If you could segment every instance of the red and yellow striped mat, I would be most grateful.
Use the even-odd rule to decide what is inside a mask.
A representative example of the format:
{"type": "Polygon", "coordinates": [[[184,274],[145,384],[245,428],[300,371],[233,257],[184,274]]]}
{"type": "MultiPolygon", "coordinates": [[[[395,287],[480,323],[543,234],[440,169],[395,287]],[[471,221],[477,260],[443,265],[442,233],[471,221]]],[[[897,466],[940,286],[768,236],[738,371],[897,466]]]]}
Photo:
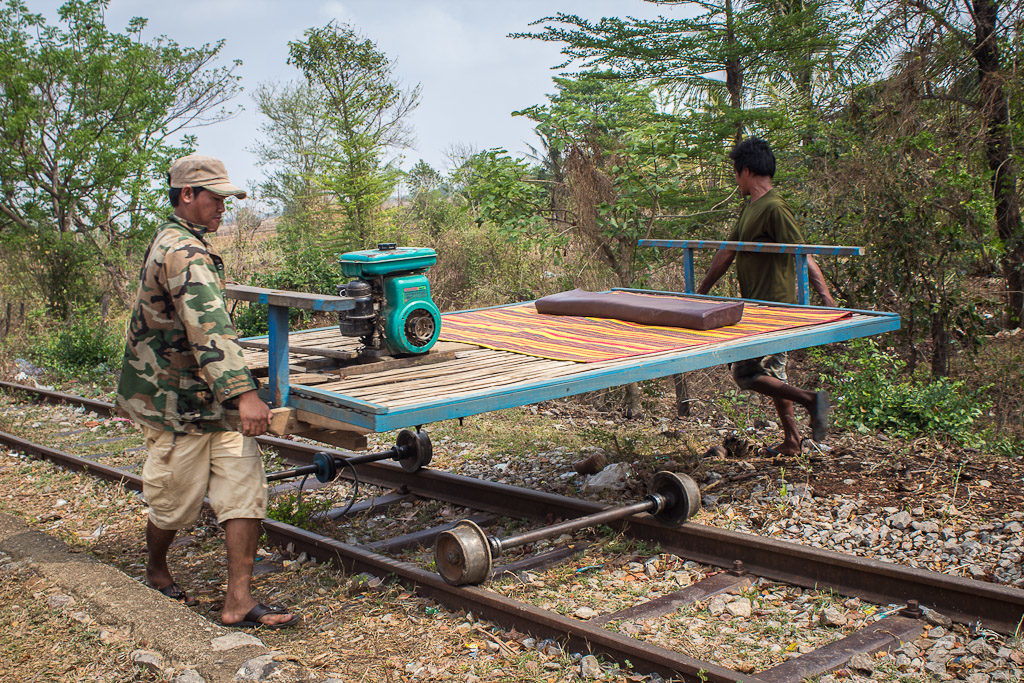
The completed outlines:
{"type": "Polygon", "coordinates": [[[441,340],[466,343],[550,359],[583,362],[595,362],[687,348],[727,341],[769,332],[835,321],[851,314],[840,311],[806,309],[746,303],[741,321],[737,324],[706,331],[672,327],[654,326],[611,319],[539,314],[531,302],[469,312],[446,314],[442,316],[441,340]]]}

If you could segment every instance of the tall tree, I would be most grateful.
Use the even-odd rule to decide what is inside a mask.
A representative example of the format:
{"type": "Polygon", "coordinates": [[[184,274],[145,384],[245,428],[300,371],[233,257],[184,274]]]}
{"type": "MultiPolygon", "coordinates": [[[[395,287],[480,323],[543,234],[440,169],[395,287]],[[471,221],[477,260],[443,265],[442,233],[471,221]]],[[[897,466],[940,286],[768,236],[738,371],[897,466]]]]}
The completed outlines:
{"type": "Polygon", "coordinates": [[[538,131],[551,152],[564,159],[564,181],[554,185],[557,195],[552,218],[563,222],[603,260],[615,274],[618,286],[634,285],[637,239],[650,235],[655,220],[659,219],[667,196],[673,206],[681,154],[679,120],[659,112],[650,90],[615,78],[607,72],[592,72],[573,79],[555,78],[557,92],[549,96],[549,103],[528,108],[516,114],[528,116],[537,123],[538,131]]]}
{"type": "Polygon", "coordinates": [[[331,23],[326,26],[307,29],[302,40],[289,42],[289,63],[300,69],[313,91],[323,99],[330,128],[328,142],[316,151],[318,169],[314,175],[315,182],[341,206],[354,233],[363,241],[369,234],[372,213],[392,192],[401,175],[396,163],[387,154],[410,145],[412,140],[406,117],[418,106],[420,86],[405,90],[394,76],[394,64],[370,39],[362,37],[349,25],[331,23]]]}
{"type": "Polygon", "coordinates": [[[608,68],[621,78],[653,85],[674,95],[676,109],[708,114],[700,123],[711,137],[736,143],[749,128],[771,125],[782,105],[787,115],[786,127],[802,129],[799,136],[808,140],[815,113],[832,110],[846,93],[844,87],[878,65],[878,38],[849,3],[832,0],[646,0],[656,5],[679,6],[694,12],[692,16],[653,19],[605,18],[595,22],[565,12],[538,20],[533,25],[544,25],[540,31],[512,35],[560,43],[566,60],[556,68],[576,67],[575,74],[594,68],[608,68]]]}
{"type": "Polygon", "coordinates": [[[66,315],[74,303],[106,289],[124,295],[128,261],[148,231],[168,160],[183,151],[169,142],[170,137],[188,127],[216,122],[229,114],[223,106],[237,91],[236,63],[223,67],[212,66],[223,44],[186,48],[166,38],[143,42],[144,18],[132,18],[123,34],[109,31],[103,19],[108,0],[71,0],[59,9],[60,26],[48,25],[42,16],[30,13],[22,0],[9,0],[0,10],[0,145],[5,151],[0,156],[0,238],[22,257],[21,268],[36,281],[52,311],[66,315]],[[108,287],[97,286],[87,277],[96,263],[107,273],[108,287]]]}
{"type": "Polygon", "coordinates": [[[990,177],[995,230],[1002,254],[1000,262],[1005,285],[1005,322],[1010,327],[1024,325],[1024,224],[1021,217],[1018,185],[1020,181],[1010,95],[1018,88],[1019,40],[1024,18],[1020,4],[1007,0],[900,0],[881,4],[890,18],[903,20],[909,56],[915,56],[930,67],[920,70],[915,95],[927,99],[942,99],[961,104],[973,112],[983,133],[980,139],[990,177]],[[971,84],[960,78],[966,62],[973,63],[975,83],[971,84]]]}

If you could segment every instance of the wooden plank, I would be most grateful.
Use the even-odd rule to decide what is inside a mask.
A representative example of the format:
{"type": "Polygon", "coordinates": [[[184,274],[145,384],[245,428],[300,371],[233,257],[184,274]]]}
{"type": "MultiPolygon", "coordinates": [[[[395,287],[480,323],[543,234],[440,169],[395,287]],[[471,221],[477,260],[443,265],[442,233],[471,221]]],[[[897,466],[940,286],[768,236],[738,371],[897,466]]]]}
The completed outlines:
{"type": "Polygon", "coordinates": [[[922,620],[899,616],[891,616],[871,623],[839,640],[755,674],[759,680],[775,683],[797,683],[845,667],[855,654],[872,654],[881,650],[889,651],[899,648],[903,642],[913,642],[924,630],[925,624],[922,620]]]}
{"type": "Polygon", "coordinates": [[[619,621],[642,618],[651,619],[673,612],[681,606],[692,604],[712,596],[736,589],[748,587],[750,583],[750,578],[722,572],[706,578],[699,582],[675,592],[614,612],[601,615],[590,620],[592,624],[603,625],[613,621],[619,621]]]}
{"type": "MultiPolygon", "coordinates": [[[[396,372],[385,375],[362,375],[357,379],[327,383],[324,388],[348,391],[368,387],[374,388],[389,385],[388,392],[395,390],[395,385],[408,381],[423,382],[438,378],[443,379],[454,376],[466,378],[473,377],[490,377],[503,375],[507,371],[513,370],[524,362],[518,357],[485,363],[475,362],[452,363],[434,368],[424,368],[417,370],[396,372]]],[[[537,361],[562,363],[562,361],[546,361],[537,358],[537,361]]]]}
{"type": "Polygon", "coordinates": [[[491,573],[491,577],[499,577],[506,573],[514,574],[522,570],[545,569],[565,561],[585,551],[588,546],[586,543],[581,545],[560,547],[535,555],[529,555],[503,565],[495,566],[491,573]]]}
{"type": "Polygon", "coordinates": [[[344,367],[331,371],[331,373],[341,378],[372,373],[379,373],[398,368],[420,367],[426,365],[447,361],[455,360],[455,350],[435,352],[433,350],[424,354],[408,357],[395,357],[387,356],[357,364],[344,367]]]}
{"type": "Polygon", "coordinates": [[[279,407],[271,410],[271,418],[268,433],[279,436],[295,433],[299,428],[299,422],[296,409],[287,407],[279,407]]]}
{"type": "MultiPolygon", "coordinates": [[[[290,358],[292,355],[317,356],[342,360],[352,360],[358,356],[357,351],[345,351],[319,347],[310,347],[289,345],[289,350],[290,358]]],[[[245,348],[268,351],[270,346],[268,343],[249,341],[238,341],[239,345],[245,348]]],[[[300,359],[301,362],[306,359],[300,359]]]]}
{"type": "Polygon", "coordinates": [[[314,413],[302,410],[296,410],[295,415],[298,420],[311,426],[326,430],[343,431],[351,432],[364,435],[370,432],[369,430],[334,419],[330,418],[314,413]]]}
{"type": "Polygon", "coordinates": [[[235,284],[228,284],[224,286],[225,297],[256,303],[320,311],[338,311],[349,310],[355,307],[355,301],[349,297],[335,296],[271,289],[235,284]]]}
{"type": "Polygon", "coordinates": [[[368,446],[367,435],[368,431],[359,432],[346,430],[332,430],[313,427],[298,433],[300,436],[348,450],[365,450],[368,446]]]}

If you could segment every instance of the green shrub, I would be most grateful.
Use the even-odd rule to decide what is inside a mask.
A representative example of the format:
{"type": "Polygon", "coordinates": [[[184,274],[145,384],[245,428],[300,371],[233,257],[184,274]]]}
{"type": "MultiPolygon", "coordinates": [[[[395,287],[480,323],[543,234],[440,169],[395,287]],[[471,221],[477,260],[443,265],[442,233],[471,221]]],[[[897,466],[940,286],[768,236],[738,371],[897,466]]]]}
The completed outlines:
{"type": "MultiPolygon", "coordinates": [[[[317,248],[311,248],[304,252],[291,254],[285,261],[281,270],[257,275],[251,283],[256,286],[284,290],[308,292],[329,295],[337,295],[337,286],[349,280],[342,275],[337,263],[339,253],[317,248]]],[[[269,330],[268,323],[268,306],[261,304],[249,304],[239,308],[232,316],[239,337],[246,337],[267,334],[269,330]]],[[[301,329],[303,322],[312,316],[313,312],[292,307],[289,311],[289,328],[301,329]]]]}
{"type": "Polygon", "coordinates": [[[313,518],[330,510],[332,506],[332,501],[324,499],[302,496],[296,493],[278,495],[269,502],[266,515],[271,519],[302,528],[309,528],[313,518]]]}
{"type": "Polygon", "coordinates": [[[61,322],[51,325],[44,333],[32,339],[28,354],[35,363],[52,371],[60,378],[91,378],[119,370],[124,351],[124,334],[118,325],[113,330],[110,324],[92,315],[81,315],[66,323],[61,322]]]}
{"type": "Polygon", "coordinates": [[[906,364],[895,355],[881,350],[874,340],[858,340],[847,345],[838,353],[815,350],[809,354],[825,367],[824,380],[831,390],[836,404],[835,422],[838,426],[863,431],[878,430],[909,437],[925,434],[947,436],[961,443],[971,438],[969,430],[976,419],[992,406],[983,396],[983,390],[971,391],[963,381],[946,378],[917,381],[901,374],[906,364]]]}

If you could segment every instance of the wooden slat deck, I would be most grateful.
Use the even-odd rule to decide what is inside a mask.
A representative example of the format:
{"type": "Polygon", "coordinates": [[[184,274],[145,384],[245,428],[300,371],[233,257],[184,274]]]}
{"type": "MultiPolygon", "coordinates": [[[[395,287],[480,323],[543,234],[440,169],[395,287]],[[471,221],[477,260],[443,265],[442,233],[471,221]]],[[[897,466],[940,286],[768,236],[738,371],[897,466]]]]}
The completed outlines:
{"type": "MultiPolygon", "coordinates": [[[[361,375],[338,381],[318,384],[319,389],[341,394],[391,409],[411,406],[440,399],[454,399],[494,390],[529,384],[544,380],[569,379],[577,375],[635,367],[639,360],[655,360],[681,355],[679,350],[593,363],[551,360],[510,352],[478,347],[456,353],[455,360],[429,366],[408,368],[361,375]]],[[[784,330],[756,336],[760,341],[788,337],[794,330],[784,330]]],[[[710,354],[735,344],[735,341],[701,346],[700,351],[710,354]]]]}
{"type": "MultiPolygon", "coordinates": [[[[551,399],[728,363],[732,361],[870,335],[899,328],[898,315],[854,310],[850,316],[838,321],[773,332],[691,348],[593,363],[557,361],[465,344],[446,344],[455,350],[454,357],[427,365],[368,371],[339,379],[328,372],[290,375],[291,392],[288,405],[379,432],[551,399]]],[[[358,346],[358,340],[343,337],[333,328],[292,332],[289,336],[290,345],[350,350],[358,346]]],[[[247,350],[245,355],[254,368],[266,367],[267,351],[247,350]]],[[[290,360],[299,363],[304,356],[293,355],[290,360]]]]}

